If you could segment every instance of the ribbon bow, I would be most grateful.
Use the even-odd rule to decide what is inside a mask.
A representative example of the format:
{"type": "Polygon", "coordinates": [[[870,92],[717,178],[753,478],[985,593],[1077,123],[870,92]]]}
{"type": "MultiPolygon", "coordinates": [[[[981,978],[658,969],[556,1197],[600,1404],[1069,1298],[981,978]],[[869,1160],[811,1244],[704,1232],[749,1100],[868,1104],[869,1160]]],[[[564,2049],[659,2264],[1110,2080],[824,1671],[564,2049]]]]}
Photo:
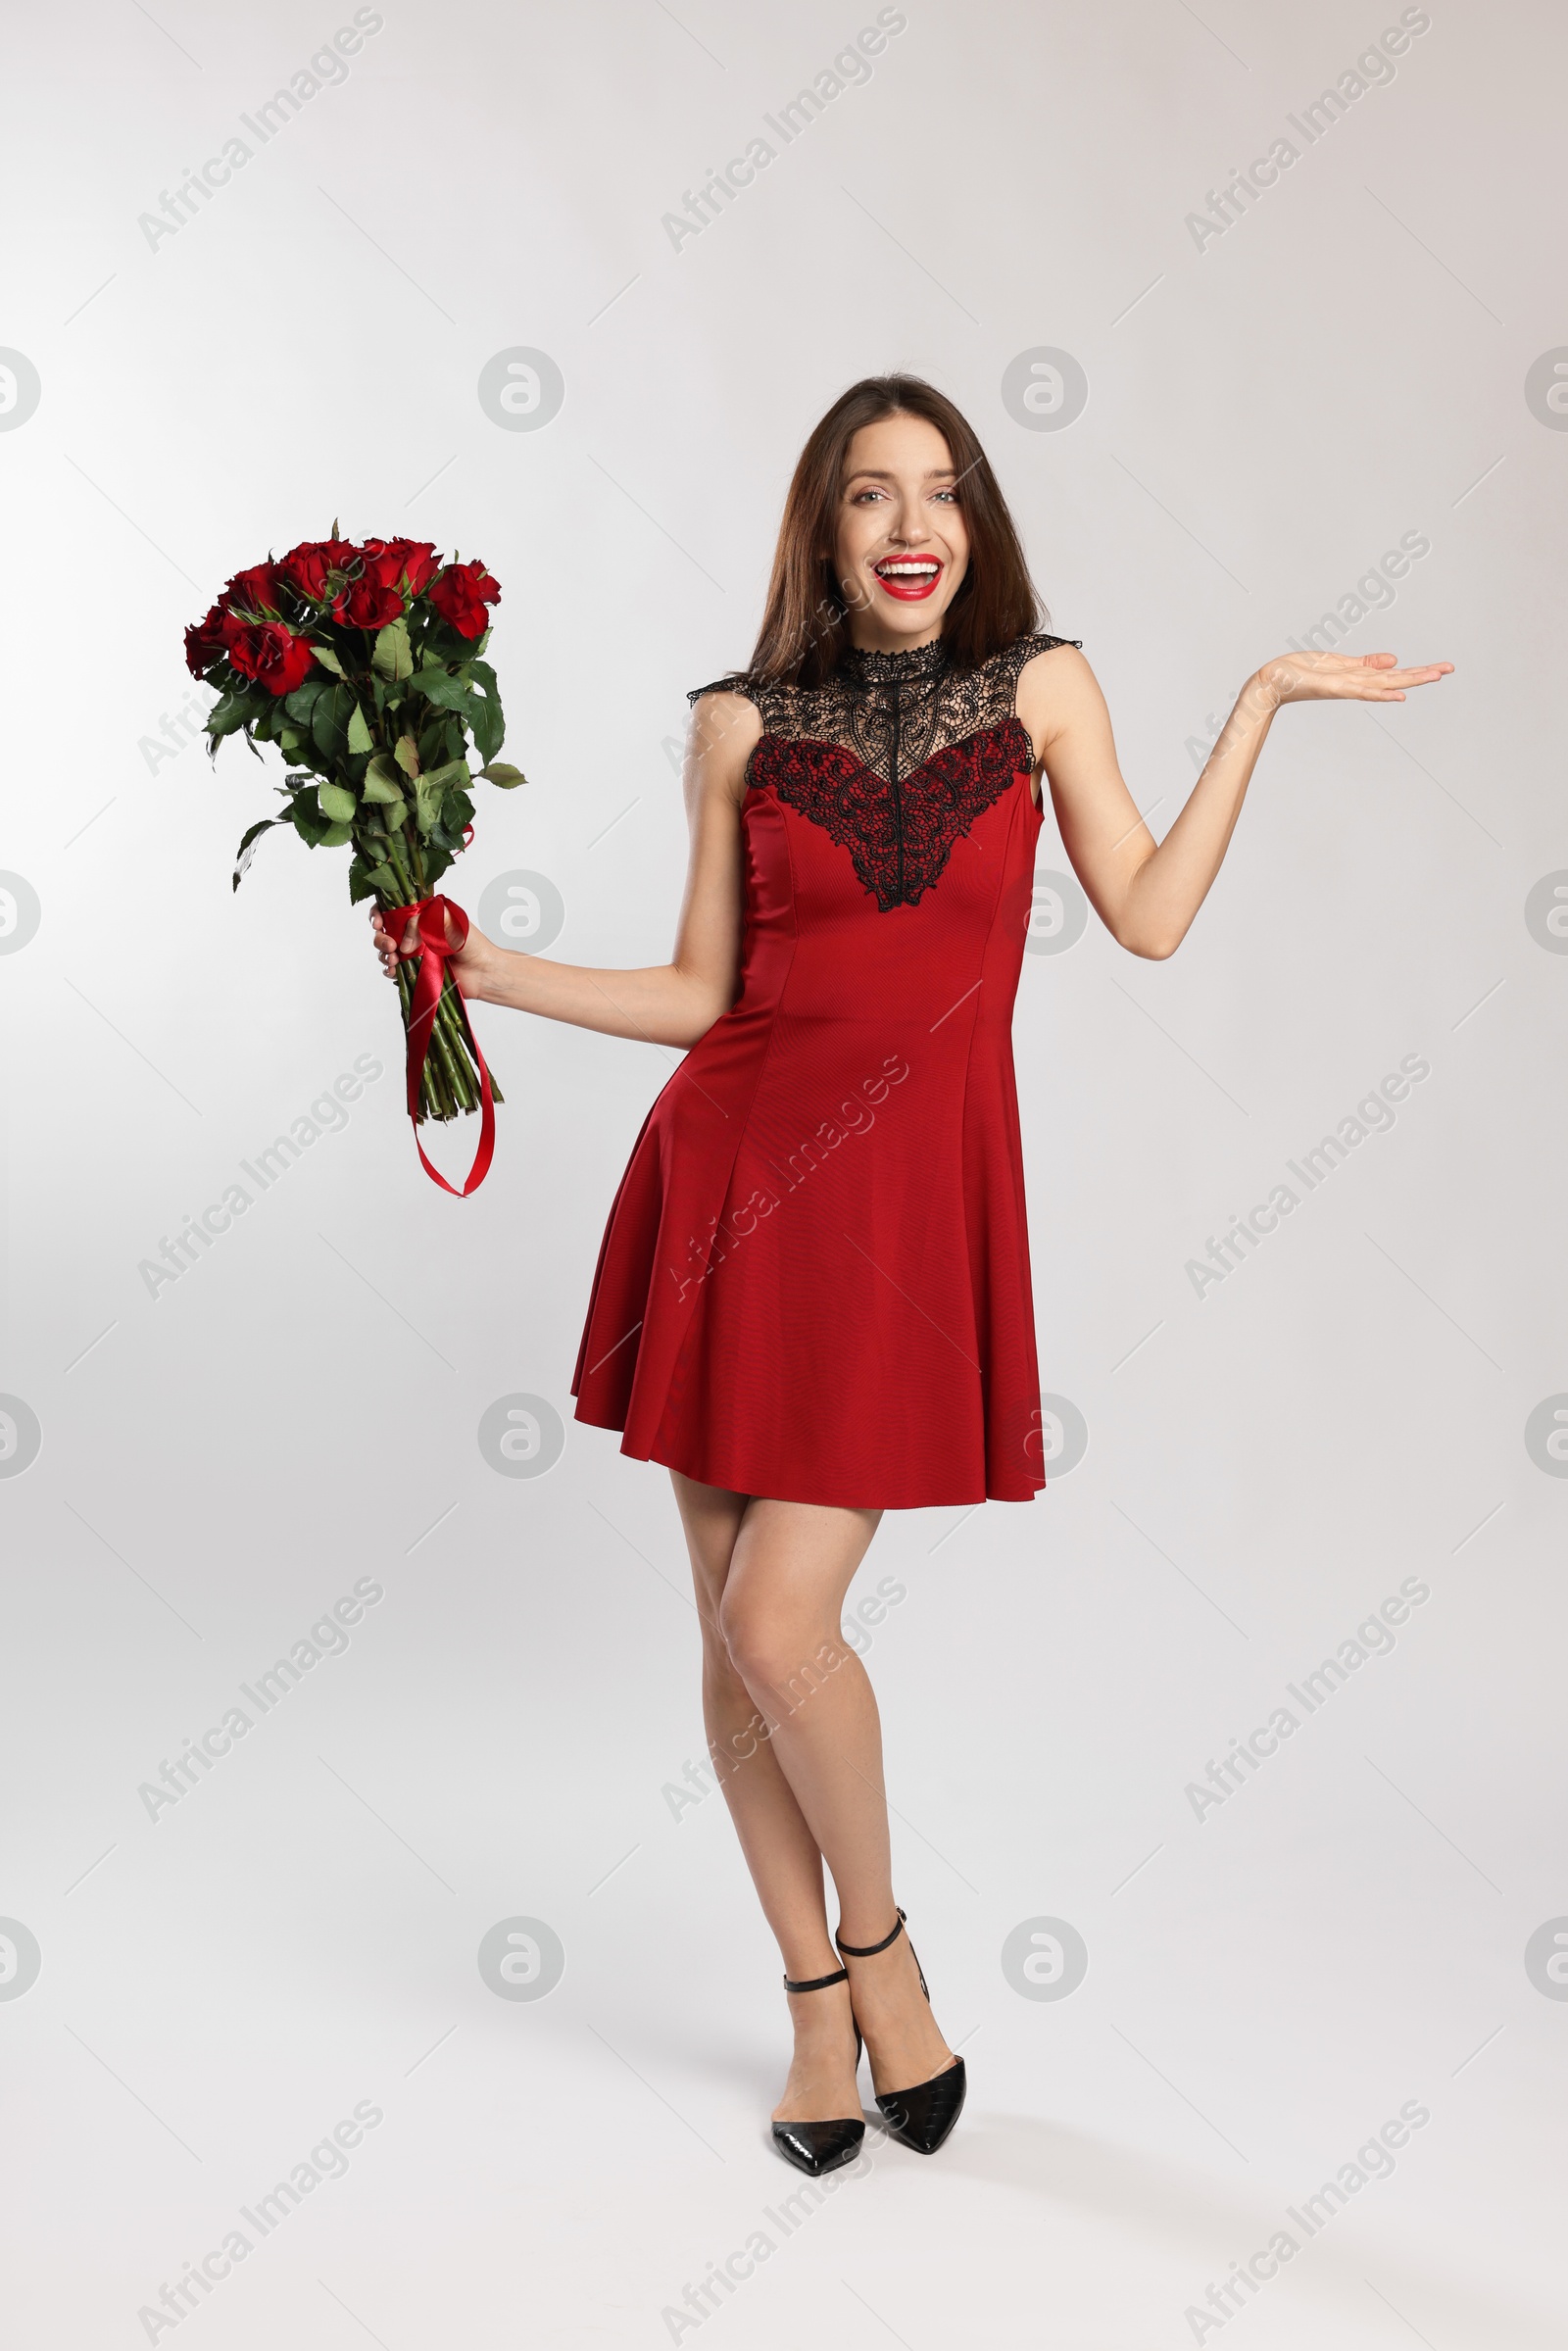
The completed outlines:
{"type": "Polygon", "coordinates": [[[384,912],[382,919],[387,932],[399,943],[411,919],[416,920],[421,950],[407,1030],[407,1100],[419,1156],[429,1178],[457,1197],[466,1198],[482,1183],[492,1161],[495,1138],[494,1103],[490,1077],[477,1040],[464,1014],[480,1080],[481,1131],[474,1161],[461,1194],[430,1161],[418,1138],[420,1080],[429,1051],[434,1018],[443,992],[446,964],[466,943],[470,924],[464,908],[440,895],[384,912]],[[458,935],[455,946],[446,936],[446,917],[450,912],[458,935]]]}

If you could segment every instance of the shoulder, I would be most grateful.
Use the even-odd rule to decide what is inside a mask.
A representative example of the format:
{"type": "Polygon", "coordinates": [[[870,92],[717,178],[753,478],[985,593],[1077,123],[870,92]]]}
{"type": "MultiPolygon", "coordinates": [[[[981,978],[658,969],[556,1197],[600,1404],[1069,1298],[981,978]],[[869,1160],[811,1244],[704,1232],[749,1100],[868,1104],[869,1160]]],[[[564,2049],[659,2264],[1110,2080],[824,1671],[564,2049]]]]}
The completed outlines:
{"type": "MultiPolygon", "coordinates": [[[[1081,640],[1074,640],[1044,632],[1031,632],[1019,638],[995,659],[1020,682],[1027,674],[1045,675],[1048,668],[1042,658],[1049,653],[1064,651],[1069,663],[1074,653],[1081,654],[1081,640]]],[[[1066,664],[1059,662],[1049,665],[1054,669],[1066,664]]]]}
{"type": "Polygon", "coordinates": [[[692,708],[693,740],[738,736],[753,745],[764,727],[763,701],[767,688],[745,672],[734,672],[703,686],[688,690],[687,698],[692,708]]]}
{"type": "Polygon", "coordinates": [[[757,740],[763,727],[761,704],[763,689],[741,672],[687,692],[692,709],[691,722],[694,741],[712,741],[741,736],[750,744],[757,740]]]}
{"type": "Polygon", "coordinates": [[[1037,745],[1051,729],[1050,721],[1063,717],[1084,696],[1099,694],[1093,671],[1081,649],[1081,641],[1044,633],[1033,633],[1018,640],[1005,657],[1014,663],[1015,707],[1018,716],[1037,745]]]}
{"type": "Polygon", "coordinates": [[[692,712],[687,758],[688,788],[703,794],[715,790],[738,802],[744,793],[746,768],[752,752],[763,731],[761,713],[754,695],[745,690],[749,682],[726,677],[689,693],[692,712]]]}
{"type": "Polygon", "coordinates": [[[1055,679],[1067,664],[1083,665],[1079,640],[1067,639],[1052,633],[1035,631],[1023,634],[989,657],[981,665],[981,674],[988,680],[993,697],[1004,697],[1023,716],[1025,702],[1036,699],[1041,682],[1048,676],[1055,679]]]}
{"type": "Polygon", "coordinates": [[[745,671],[732,671],[709,683],[687,691],[687,700],[694,710],[703,699],[717,696],[739,696],[756,702],[760,697],[763,688],[745,671]]]}

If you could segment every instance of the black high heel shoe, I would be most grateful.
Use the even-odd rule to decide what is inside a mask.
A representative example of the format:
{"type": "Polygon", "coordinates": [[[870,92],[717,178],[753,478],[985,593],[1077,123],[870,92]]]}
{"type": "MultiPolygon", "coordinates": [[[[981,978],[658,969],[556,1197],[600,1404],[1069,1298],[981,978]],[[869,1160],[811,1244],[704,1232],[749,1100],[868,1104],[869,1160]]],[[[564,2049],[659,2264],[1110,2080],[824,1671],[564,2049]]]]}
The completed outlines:
{"type": "MultiPolygon", "coordinates": [[[[854,2160],[864,2137],[864,2119],[858,2115],[853,2119],[775,2121],[771,2124],[773,2139],[788,2160],[813,2178],[832,2171],[854,2160]]],[[[784,1977],[785,1990],[795,1993],[808,1992],[848,1981],[848,1970],[844,1967],[815,1979],[797,1981],[784,1977]]],[[[855,2024],[857,2071],[862,2048],[861,2033],[855,2024]]]]}
{"type": "MultiPolygon", "coordinates": [[[[905,2089],[876,2095],[876,2103],[887,2123],[891,2135],[915,2151],[930,2155],[941,2147],[956,2122],[966,2097],[966,2063],[959,2054],[951,2065],[927,2081],[905,2089]]],[[[841,1954],[859,1958],[872,1956],[888,1948],[904,1931],[906,1916],[901,1907],[894,1929],[879,1942],[865,1947],[847,1946],[835,1931],[834,1941],[841,1954]]],[[[910,1947],[922,1992],[930,2002],[929,1990],[911,1942],[910,1947]]]]}

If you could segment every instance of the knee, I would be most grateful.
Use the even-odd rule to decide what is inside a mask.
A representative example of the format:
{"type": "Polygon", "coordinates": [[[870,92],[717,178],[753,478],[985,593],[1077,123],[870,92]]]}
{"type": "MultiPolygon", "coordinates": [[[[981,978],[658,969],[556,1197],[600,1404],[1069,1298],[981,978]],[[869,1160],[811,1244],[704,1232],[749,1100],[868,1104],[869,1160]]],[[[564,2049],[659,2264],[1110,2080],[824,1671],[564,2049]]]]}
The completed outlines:
{"type": "Polygon", "coordinates": [[[719,1614],[720,1631],[732,1666],[751,1690],[806,1694],[833,1670],[844,1644],[824,1638],[819,1627],[803,1622],[797,1613],[739,1594],[726,1592],[719,1614]]]}
{"type": "Polygon", "coordinates": [[[726,1589],[719,1605],[718,1620],[720,1634],[731,1667],[750,1687],[768,1685],[789,1644],[778,1611],[758,1598],[738,1592],[732,1587],[726,1589]]]}

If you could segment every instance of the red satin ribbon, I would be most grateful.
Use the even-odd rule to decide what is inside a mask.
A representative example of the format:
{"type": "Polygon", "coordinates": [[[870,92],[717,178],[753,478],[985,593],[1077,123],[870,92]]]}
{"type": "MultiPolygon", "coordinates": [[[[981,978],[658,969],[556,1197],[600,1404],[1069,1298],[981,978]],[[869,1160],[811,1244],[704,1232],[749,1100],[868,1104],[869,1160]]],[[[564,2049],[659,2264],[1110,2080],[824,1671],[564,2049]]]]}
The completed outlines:
{"type": "Polygon", "coordinates": [[[407,1060],[407,1100],[418,1154],[429,1178],[457,1197],[466,1198],[477,1189],[491,1166],[495,1140],[494,1101],[488,1069],[470,1025],[468,1033],[480,1080],[481,1100],[481,1132],[473,1165],[460,1194],[427,1157],[417,1132],[421,1075],[429,1051],[433,1021],[443,991],[446,962],[466,944],[470,923],[464,909],[442,895],[383,913],[382,923],[395,942],[400,942],[411,919],[416,920],[421,950],[408,1024],[407,1060]],[[456,947],[447,940],[445,916],[450,912],[458,935],[456,947]]]}

